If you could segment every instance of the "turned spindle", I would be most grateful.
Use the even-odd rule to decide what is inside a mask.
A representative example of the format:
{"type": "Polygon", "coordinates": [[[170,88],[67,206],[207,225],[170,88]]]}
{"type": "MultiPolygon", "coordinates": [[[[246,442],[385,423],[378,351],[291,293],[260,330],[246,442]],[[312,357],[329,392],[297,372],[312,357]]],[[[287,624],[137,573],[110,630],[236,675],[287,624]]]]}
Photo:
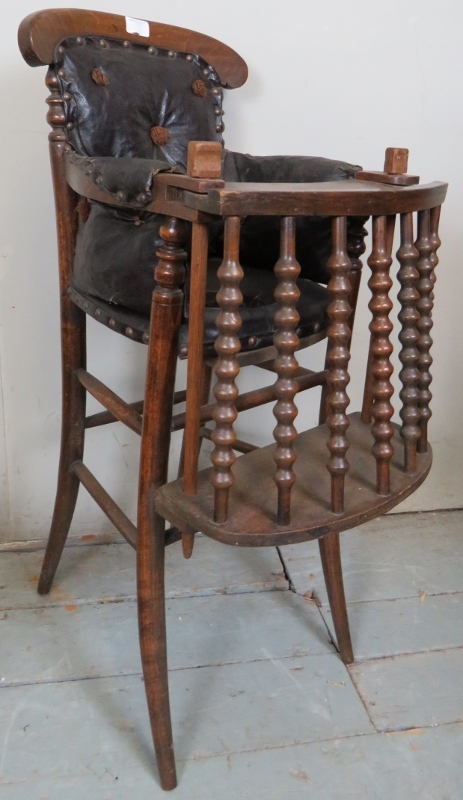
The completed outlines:
{"type": "Polygon", "coordinates": [[[342,513],[344,509],[344,484],[349,465],[346,456],[348,445],[346,434],[349,422],[346,412],[349,402],[346,388],[349,382],[348,364],[350,359],[349,347],[351,335],[351,331],[348,323],[351,312],[349,298],[351,290],[348,275],[351,265],[347,252],[347,221],[345,217],[333,218],[332,229],[332,253],[328,262],[331,276],[328,285],[331,300],[327,310],[330,322],[327,332],[328,339],[327,360],[328,409],[327,424],[330,430],[330,435],[327,445],[330,452],[327,468],[331,475],[331,508],[334,513],[342,513]]]}
{"type": "MultiPolygon", "coordinates": [[[[374,377],[372,371],[373,360],[374,360],[372,349],[373,336],[371,334],[367,366],[361,417],[362,421],[366,424],[372,423],[372,413],[374,381],[374,377]]],[[[393,246],[395,229],[395,215],[391,215],[386,218],[386,240],[387,254],[391,255],[393,246]]]]}
{"type": "Polygon", "coordinates": [[[211,455],[211,460],[214,468],[211,479],[214,490],[214,520],[223,523],[227,520],[229,492],[234,481],[232,467],[236,459],[233,447],[237,437],[233,427],[237,414],[234,402],[238,395],[235,379],[239,372],[236,356],[240,349],[240,343],[237,333],[241,325],[239,310],[243,298],[239,286],[244,273],[239,262],[240,217],[228,217],[225,222],[224,241],[224,257],[217,274],[220,282],[217,300],[220,310],[215,321],[219,334],[214,346],[218,356],[214,370],[217,380],[214,390],[214,396],[216,400],[213,416],[215,427],[211,435],[215,447],[211,455]]]}
{"type": "Polygon", "coordinates": [[[416,245],[419,254],[417,265],[419,276],[417,287],[420,296],[417,305],[419,316],[417,323],[419,335],[417,346],[419,352],[418,367],[420,374],[418,385],[419,393],[418,406],[420,413],[419,425],[420,429],[420,436],[417,447],[419,453],[427,453],[427,435],[428,423],[431,416],[430,402],[433,397],[429,387],[432,381],[430,370],[433,361],[430,351],[432,344],[432,339],[430,333],[433,324],[432,320],[434,273],[434,269],[438,261],[436,252],[440,242],[438,235],[439,207],[431,210],[425,210],[418,213],[418,231],[416,245]]]}
{"type": "Polygon", "coordinates": [[[293,377],[299,366],[294,354],[299,342],[296,330],[299,320],[296,304],[300,294],[296,281],[301,269],[295,257],[295,243],[296,221],[294,217],[282,217],[280,228],[280,256],[275,266],[274,271],[278,282],[275,291],[277,306],[274,319],[276,326],[274,342],[278,352],[273,367],[278,376],[275,386],[276,402],[273,411],[277,424],[273,432],[277,445],[273,455],[277,466],[274,478],[278,491],[278,521],[280,525],[289,525],[290,519],[291,489],[296,479],[293,465],[296,459],[293,443],[297,435],[294,423],[298,410],[294,400],[298,387],[293,377]]]}
{"type": "MultiPolygon", "coordinates": [[[[364,226],[369,217],[355,217],[349,219],[347,225],[347,253],[350,260],[350,268],[348,278],[350,286],[349,303],[351,309],[348,321],[348,325],[352,334],[355,319],[355,315],[363,265],[361,258],[366,249],[365,237],[369,234],[364,226]]],[[[325,383],[322,389],[319,418],[319,424],[325,423],[328,411],[327,405],[328,397],[328,385],[325,383]]],[[[352,342],[349,341],[349,348],[352,342]]]]}
{"type": "Polygon", "coordinates": [[[386,216],[373,217],[373,246],[368,262],[372,272],[368,285],[373,295],[368,306],[372,314],[372,320],[369,327],[372,335],[371,346],[371,370],[374,380],[372,414],[373,419],[372,432],[375,441],[372,451],[376,461],[377,475],[376,488],[379,495],[386,495],[390,493],[390,460],[394,452],[391,442],[394,431],[391,421],[393,409],[390,399],[393,393],[393,389],[390,379],[393,369],[390,359],[393,349],[390,339],[390,335],[393,326],[389,316],[393,306],[389,294],[392,284],[389,273],[392,262],[388,246],[388,225],[386,216]]]}
{"type": "Polygon", "coordinates": [[[397,296],[401,306],[398,317],[402,327],[398,337],[402,347],[399,356],[402,366],[399,376],[402,386],[399,396],[402,402],[400,413],[402,424],[400,433],[404,443],[404,469],[407,474],[415,474],[417,464],[416,460],[417,442],[420,436],[419,420],[421,415],[418,406],[419,394],[418,385],[420,374],[418,367],[419,353],[417,346],[419,335],[417,328],[418,315],[417,304],[419,294],[416,285],[419,274],[416,268],[418,252],[413,242],[413,213],[401,214],[400,226],[401,232],[401,241],[397,256],[400,266],[398,277],[401,288],[397,296]]]}

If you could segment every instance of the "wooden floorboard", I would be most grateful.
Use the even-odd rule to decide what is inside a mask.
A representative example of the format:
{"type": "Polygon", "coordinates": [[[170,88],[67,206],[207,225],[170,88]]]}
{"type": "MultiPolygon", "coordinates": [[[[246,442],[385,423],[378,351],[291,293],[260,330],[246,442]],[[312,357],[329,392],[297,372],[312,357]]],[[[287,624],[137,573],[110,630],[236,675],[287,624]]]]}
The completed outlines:
{"type": "MultiPolygon", "coordinates": [[[[192,561],[185,561],[177,544],[168,549],[167,613],[173,722],[180,786],[171,796],[183,800],[242,800],[294,798],[384,800],[390,796],[410,800],[460,800],[463,781],[463,628],[463,511],[389,516],[342,535],[348,604],[353,642],[359,661],[347,670],[341,662],[330,637],[331,623],[315,543],[281,548],[283,564],[275,549],[233,549],[198,536],[192,561]]],[[[34,588],[43,552],[1,552],[0,559],[0,800],[128,800],[157,800],[166,796],[160,789],[153,757],[138,650],[133,552],[127,544],[90,545],[66,548],[52,595],[40,599],[34,588]]]]}

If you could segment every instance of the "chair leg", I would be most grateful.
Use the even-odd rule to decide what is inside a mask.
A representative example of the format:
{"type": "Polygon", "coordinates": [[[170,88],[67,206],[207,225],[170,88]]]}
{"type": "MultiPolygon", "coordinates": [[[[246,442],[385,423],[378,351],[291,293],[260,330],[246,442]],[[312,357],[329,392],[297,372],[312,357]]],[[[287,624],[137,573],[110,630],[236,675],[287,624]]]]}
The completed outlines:
{"type": "Polygon", "coordinates": [[[169,702],[167,667],[164,582],[165,521],[155,513],[154,498],[155,490],[166,482],[171,433],[172,411],[176,370],[178,334],[181,322],[184,296],[180,287],[184,281],[185,271],[183,266],[186,255],[182,247],[187,235],[185,223],[168,217],[160,230],[164,245],[157,252],[159,261],[155,269],[155,286],[152,302],[141,446],[138,509],[137,584],[140,649],[149,714],[161,785],[166,791],[176,787],[176,779],[169,702]]]}
{"type": "Polygon", "coordinates": [[[62,304],[62,416],[61,447],[56,498],[50,533],[38,584],[38,592],[44,595],[50,591],[53,580],[66,540],[75,508],[80,482],[70,469],[74,462],[82,460],[84,445],[86,392],[75,376],[76,371],[86,366],[86,315],[68,299],[63,297],[62,304]]]}
{"type": "Polygon", "coordinates": [[[140,538],[144,539],[144,546],[137,549],[138,604],[139,634],[145,686],[152,733],[161,785],[164,790],[174,789],[177,784],[169,701],[167,658],[164,577],[165,549],[165,520],[153,512],[152,492],[147,496],[145,519],[139,519],[140,538]]]}
{"type": "Polygon", "coordinates": [[[171,352],[173,363],[161,377],[162,370],[156,371],[160,383],[151,382],[156,359],[151,352],[148,357],[147,391],[145,397],[141,451],[138,510],[137,579],[137,593],[140,648],[149,715],[161,786],[167,791],[177,786],[170,715],[167,666],[165,609],[164,590],[165,524],[163,519],[154,512],[154,489],[166,480],[170,438],[170,425],[176,354],[171,352]],[[169,399],[169,385],[171,390],[169,399]]]}
{"type": "Polygon", "coordinates": [[[319,539],[319,545],[325,581],[337,640],[341,658],[346,665],[352,663],[354,659],[349,627],[343,581],[341,559],[339,533],[331,533],[319,539]]]}
{"type": "MultiPolygon", "coordinates": [[[[154,341],[154,334],[150,338],[141,448],[138,511],[137,581],[139,633],[141,655],[145,686],[152,733],[161,785],[166,791],[176,787],[176,775],[170,716],[168,687],[164,587],[165,529],[164,520],[154,513],[154,489],[166,481],[170,439],[170,431],[176,363],[175,341],[177,324],[172,314],[169,322],[168,307],[160,308],[159,319],[156,324],[156,310],[153,302],[151,330],[157,329],[168,333],[165,339],[154,341]]],[[[181,305],[177,315],[180,323],[181,305]]]]}
{"type": "MultiPolygon", "coordinates": [[[[154,489],[166,481],[176,360],[176,352],[169,346],[175,338],[175,325],[165,325],[167,321],[161,310],[158,330],[167,331],[167,337],[162,341],[153,341],[154,335],[150,338],[141,448],[138,511],[137,588],[140,647],[145,686],[152,733],[161,785],[166,791],[176,787],[176,775],[170,715],[167,666],[164,584],[165,530],[164,520],[154,512],[154,489]],[[169,328],[173,335],[169,337],[169,328]]],[[[156,327],[155,308],[153,303],[151,330],[156,327]]]]}

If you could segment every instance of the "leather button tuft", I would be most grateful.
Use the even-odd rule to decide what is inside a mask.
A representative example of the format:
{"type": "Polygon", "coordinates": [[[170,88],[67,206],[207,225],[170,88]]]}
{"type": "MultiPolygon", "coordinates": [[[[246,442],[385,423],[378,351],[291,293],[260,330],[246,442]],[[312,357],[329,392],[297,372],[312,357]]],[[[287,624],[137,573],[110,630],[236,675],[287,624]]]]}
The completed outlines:
{"type": "Polygon", "coordinates": [[[161,146],[166,145],[170,138],[170,134],[164,127],[160,126],[155,126],[151,128],[150,135],[153,142],[157,145],[161,146]]]}
{"type": "Polygon", "coordinates": [[[109,79],[106,74],[102,72],[99,68],[94,68],[91,74],[92,80],[98,85],[107,86],[109,83],[109,79]]]}
{"type": "Polygon", "coordinates": [[[205,97],[207,93],[207,89],[203,81],[201,80],[197,80],[193,82],[192,86],[192,90],[194,94],[200,97],[205,97]]]}

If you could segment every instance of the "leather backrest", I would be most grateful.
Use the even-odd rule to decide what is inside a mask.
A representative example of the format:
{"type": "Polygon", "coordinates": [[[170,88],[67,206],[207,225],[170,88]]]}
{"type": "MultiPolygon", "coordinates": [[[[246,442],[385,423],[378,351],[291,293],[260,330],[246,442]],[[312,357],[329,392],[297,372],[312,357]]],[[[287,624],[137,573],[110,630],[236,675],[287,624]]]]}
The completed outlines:
{"type": "Polygon", "coordinates": [[[179,53],[132,42],[88,36],[75,36],[62,41],[56,52],[57,75],[65,108],[68,140],[78,154],[90,156],[138,157],[163,160],[186,169],[187,145],[190,140],[222,141],[222,90],[219,79],[213,68],[195,54],[179,53]]]}

